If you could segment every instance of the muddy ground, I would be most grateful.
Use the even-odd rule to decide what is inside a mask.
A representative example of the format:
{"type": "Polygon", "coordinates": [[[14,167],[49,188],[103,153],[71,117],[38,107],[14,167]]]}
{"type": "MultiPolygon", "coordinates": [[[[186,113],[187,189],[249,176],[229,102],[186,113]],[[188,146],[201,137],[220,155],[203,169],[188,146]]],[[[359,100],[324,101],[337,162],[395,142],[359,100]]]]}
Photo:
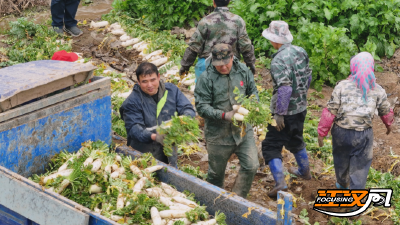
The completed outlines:
{"type": "MultiPolygon", "coordinates": [[[[392,173],[397,176],[400,174],[400,163],[396,164],[396,159],[390,156],[391,152],[396,155],[400,155],[400,127],[398,102],[393,100],[397,97],[400,97],[400,87],[399,83],[400,69],[400,51],[398,50],[392,59],[382,59],[382,65],[385,70],[383,73],[376,73],[377,81],[386,91],[395,108],[396,116],[396,124],[393,125],[393,132],[389,135],[385,135],[386,129],[379,117],[376,116],[373,122],[374,128],[374,156],[372,167],[383,172],[386,172],[392,169],[392,173]]],[[[112,38],[105,39],[106,35],[101,31],[100,32],[92,30],[87,26],[80,26],[84,33],[81,37],[74,38],[73,51],[81,53],[87,58],[91,57],[94,64],[104,63],[108,64],[117,71],[124,72],[134,80],[133,72],[135,68],[141,61],[137,52],[118,47],[117,40],[112,38]]],[[[321,224],[327,224],[330,218],[311,209],[318,189],[335,188],[335,180],[334,173],[325,170],[324,163],[319,159],[312,158],[310,161],[313,179],[309,181],[288,178],[289,190],[296,198],[296,208],[294,208],[295,220],[299,223],[304,223],[297,216],[304,207],[308,211],[311,225],[318,221],[321,224]]],[[[273,187],[275,183],[268,167],[262,167],[257,174],[248,198],[249,200],[275,211],[277,204],[275,199],[270,199],[266,194],[273,187]]],[[[111,0],[106,1],[98,1],[90,6],[80,7],[77,14],[77,19],[81,21],[99,20],[101,16],[110,10],[111,0]]],[[[208,167],[206,150],[180,159],[182,164],[189,164],[200,167],[205,173],[208,167]]],[[[226,174],[225,189],[230,191],[240,166],[236,156],[232,156],[227,167],[226,174]]],[[[386,218],[378,216],[384,212],[380,211],[375,213],[375,217],[380,219],[373,219],[369,216],[363,216],[353,219],[361,219],[364,224],[394,224],[390,219],[383,220],[386,218]]],[[[271,88],[271,78],[268,70],[260,67],[257,71],[256,79],[260,74],[262,78],[261,83],[264,88],[271,88]]],[[[328,100],[333,89],[330,87],[324,86],[321,92],[325,97],[317,100],[308,103],[317,105],[323,108],[328,100]]],[[[284,149],[283,154],[286,169],[295,165],[295,160],[292,154],[284,149]]],[[[50,13],[46,11],[34,16],[39,18],[43,18],[50,13]]],[[[188,97],[194,98],[185,88],[184,92],[188,97]]],[[[314,110],[313,115],[319,115],[320,111],[314,110]]],[[[316,90],[310,89],[310,93],[316,90]]],[[[124,143],[119,140],[119,144],[124,143]]]]}

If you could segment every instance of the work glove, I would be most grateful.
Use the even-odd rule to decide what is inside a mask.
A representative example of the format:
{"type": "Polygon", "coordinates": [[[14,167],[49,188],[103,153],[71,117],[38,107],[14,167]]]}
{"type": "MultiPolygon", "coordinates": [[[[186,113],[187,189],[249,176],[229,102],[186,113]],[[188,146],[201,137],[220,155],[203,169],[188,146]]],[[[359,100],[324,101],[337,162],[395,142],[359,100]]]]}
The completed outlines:
{"type": "Polygon", "coordinates": [[[256,73],[256,69],[254,64],[247,64],[247,65],[252,72],[254,76],[256,73]]]}
{"type": "Polygon", "coordinates": [[[231,122],[233,118],[235,113],[237,113],[238,109],[235,110],[235,109],[231,111],[225,113],[224,120],[231,122]]]}
{"type": "Polygon", "coordinates": [[[165,134],[162,134],[156,133],[156,137],[155,141],[161,144],[162,145],[164,145],[164,142],[165,134]]]}
{"type": "Polygon", "coordinates": [[[188,72],[190,68],[191,67],[181,66],[180,71],[179,69],[179,73],[181,76],[187,73],[188,73],[188,72]]]}
{"type": "Polygon", "coordinates": [[[284,121],[284,116],[282,115],[275,114],[274,117],[275,120],[277,125],[276,124],[276,128],[279,132],[285,128],[284,121]]]}
{"type": "Polygon", "coordinates": [[[323,147],[324,145],[323,139],[324,141],[324,139],[325,138],[319,135],[318,138],[319,147],[323,147]]]}

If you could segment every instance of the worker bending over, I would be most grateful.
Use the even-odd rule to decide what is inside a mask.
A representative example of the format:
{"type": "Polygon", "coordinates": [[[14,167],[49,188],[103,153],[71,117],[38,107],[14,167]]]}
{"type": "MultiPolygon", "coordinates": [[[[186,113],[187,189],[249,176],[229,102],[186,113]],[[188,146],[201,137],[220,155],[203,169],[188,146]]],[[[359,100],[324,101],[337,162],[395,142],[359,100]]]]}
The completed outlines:
{"type": "Polygon", "coordinates": [[[271,197],[276,197],[278,190],[287,190],[287,186],[284,178],[281,152],[283,147],[293,153],[296,159],[299,168],[290,168],[289,172],[299,177],[307,180],[311,179],[308,157],[306,151],[306,145],[303,139],[303,128],[305,119],[307,112],[307,92],[309,88],[312,77],[312,71],[309,67],[309,59],[306,51],[302,48],[297,46],[291,45],[293,38],[289,30],[288,24],[283,21],[272,21],[268,29],[264,30],[262,34],[265,38],[269,40],[273,46],[278,52],[272,55],[271,68],[271,73],[273,84],[273,95],[270,108],[274,118],[277,124],[276,127],[269,125],[265,140],[262,143],[262,150],[265,161],[269,166],[276,183],[275,187],[267,194],[271,197]]]}
{"type": "Polygon", "coordinates": [[[336,176],[336,187],[342,189],[365,189],[368,173],[373,157],[373,138],[372,121],[376,108],[380,117],[387,129],[387,135],[391,130],[391,125],[394,119],[393,111],[390,107],[385,90],[376,83],[376,79],[374,73],[374,60],[371,54],[363,51],[350,60],[350,66],[351,73],[348,79],[339,82],[334,89],[330,100],[327,104],[327,108],[324,107],[318,129],[318,140],[321,148],[323,145],[323,139],[328,133],[334,123],[331,132],[332,136],[333,154],[334,164],[336,176]]]}
{"type": "Polygon", "coordinates": [[[240,196],[246,198],[259,165],[257,152],[252,127],[247,124],[245,131],[245,136],[241,138],[241,128],[235,126],[232,122],[233,117],[237,110],[233,110],[233,105],[237,105],[233,92],[236,86],[241,93],[249,96],[254,95],[258,98],[258,94],[253,75],[250,70],[235,57],[231,46],[227,44],[216,44],[212,50],[212,60],[196,84],[195,93],[195,103],[198,114],[205,119],[205,135],[207,146],[209,165],[207,181],[210,183],[222,188],[224,184],[225,170],[229,159],[234,152],[238,156],[240,163],[240,169],[232,190],[240,196]]]}
{"type": "Polygon", "coordinates": [[[138,82],[134,87],[132,92],[122,105],[120,109],[121,116],[124,121],[128,137],[127,144],[136,150],[144,153],[148,152],[152,153],[155,158],[163,162],[168,163],[176,167],[177,163],[177,153],[175,148],[172,157],[167,157],[163,151],[163,145],[164,135],[158,134],[153,127],[161,125],[163,121],[169,121],[176,111],[180,115],[184,115],[194,117],[195,113],[194,109],[190,102],[174,84],[166,83],[160,79],[160,75],[156,66],[151,63],[145,62],[140,64],[136,72],[138,82]]]}
{"type": "Polygon", "coordinates": [[[189,41],[188,46],[181,61],[181,66],[180,73],[181,75],[188,71],[195,61],[197,56],[199,57],[195,70],[196,80],[206,70],[206,60],[211,54],[212,47],[218,43],[225,43],[231,45],[233,54],[239,59],[241,59],[241,53],[246,64],[255,75],[255,61],[254,48],[248,35],[246,29],[246,25],[243,19],[239,16],[229,12],[228,5],[231,0],[213,0],[215,11],[202,19],[199,23],[195,32],[189,41]]]}

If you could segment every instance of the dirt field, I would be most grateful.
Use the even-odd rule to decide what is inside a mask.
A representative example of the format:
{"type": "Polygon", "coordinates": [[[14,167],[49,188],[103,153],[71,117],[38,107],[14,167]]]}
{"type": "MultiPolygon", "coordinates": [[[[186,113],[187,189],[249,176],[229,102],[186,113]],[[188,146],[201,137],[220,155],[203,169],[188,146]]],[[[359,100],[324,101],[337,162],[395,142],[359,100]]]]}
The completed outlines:
{"type": "MultiPolygon", "coordinates": [[[[400,163],[397,163],[396,159],[390,156],[391,154],[400,155],[400,122],[398,118],[400,110],[398,102],[394,99],[400,96],[399,75],[400,77],[400,51],[397,51],[391,60],[384,59],[381,63],[386,72],[376,74],[378,84],[385,88],[389,98],[395,107],[396,123],[393,125],[392,134],[386,135],[386,129],[378,116],[375,117],[373,122],[374,130],[374,156],[372,167],[383,172],[391,170],[394,175],[398,176],[400,173],[400,163]]],[[[135,81],[135,77],[132,72],[141,61],[138,56],[138,52],[118,47],[118,41],[112,37],[105,39],[105,34],[91,30],[86,26],[80,26],[84,33],[81,37],[74,38],[73,51],[81,53],[87,58],[91,57],[93,62],[96,64],[106,63],[118,71],[127,73],[135,81]]],[[[304,207],[308,211],[311,225],[318,221],[321,224],[327,224],[330,218],[313,210],[312,206],[316,196],[318,189],[335,188],[335,178],[334,173],[324,173],[324,163],[319,159],[310,158],[310,162],[313,179],[309,181],[291,179],[288,175],[289,192],[293,194],[297,199],[294,211],[296,222],[303,223],[297,216],[304,207]]],[[[270,199],[266,194],[273,187],[275,183],[273,178],[267,167],[262,167],[257,174],[250,192],[249,200],[275,211],[277,206],[276,199],[270,199]]],[[[107,13],[110,8],[110,2],[106,1],[101,1],[91,6],[98,10],[91,14],[89,8],[80,9],[76,17],[80,20],[99,20],[101,15],[107,13]]],[[[230,192],[240,166],[236,156],[232,156],[226,170],[226,175],[225,188],[230,192]]],[[[199,166],[205,173],[208,168],[207,156],[206,151],[194,154],[189,157],[181,157],[181,163],[199,166]]],[[[325,96],[323,99],[318,99],[308,103],[318,105],[322,108],[325,107],[333,89],[330,87],[324,86],[321,93],[325,96]]],[[[264,88],[271,88],[271,79],[268,69],[262,68],[257,71],[262,77],[262,84],[264,88]]],[[[364,224],[393,224],[390,218],[382,222],[385,217],[380,217],[380,220],[372,220],[370,216],[361,216],[360,218],[364,224]]],[[[295,160],[292,154],[285,150],[283,151],[285,167],[286,169],[294,165],[295,160]]],[[[313,111],[313,115],[320,115],[319,111],[313,111]]],[[[185,89],[185,94],[192,98],[189,93],[185,89]]],[[[311,88],[310,93],[316,91],[311,88]]],[[[376,211],[375,215],[381,214],[376,211]]]]}

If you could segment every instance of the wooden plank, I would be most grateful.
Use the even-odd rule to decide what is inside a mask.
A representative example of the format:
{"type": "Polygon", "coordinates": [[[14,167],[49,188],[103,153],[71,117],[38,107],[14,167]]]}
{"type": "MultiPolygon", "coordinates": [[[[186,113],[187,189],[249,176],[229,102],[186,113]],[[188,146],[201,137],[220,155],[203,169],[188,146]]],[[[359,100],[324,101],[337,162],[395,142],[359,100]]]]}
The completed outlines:
{"type": "Polygon", "coordinates": [[[86,214],[54,198],[49,196],[38,190],[12,177],[0,172],[0,184],[1,188],[0,197],[0,204],[5,206],[9,209],[41,225],[68,225],[72,224],[81,225],[87,225],[89,222],[89,215],[86,214]]]}
{"type": "MultiPolygon", "coordinates": [[[[0,132],[11,129],[13,128],[32,121],[49,116],[54,114],[74,107],[80,105],[84,104],[103,97],[109,96],[111,91],[109,86],[109,89],[95,90],[89,93],[67,100],[58,104],[52,105],[40,110],[36,112],[31,113],[0,123],[0,132]]],[[[92,115],[95,116],[97,115],[92,115]]]]}
{"type": "Polygon", "coordinates": [[[32,112],[63,101],[73,98],[77,96],[82,95],[95,90],[107,88],[109,89],[111,83],[110,78],[106,77],[102,77],[99,79],[97,79],[93,82],[74,89],[67,91],[61,93],[32,103],[27,105],[15,108],[2,113],[0,113],[0,123],[25,114],[32,112]]]}
{"type": "Polygon", "coordinates": [[[50,83],[46,84],[27,90],[23,91],[0,103],[2,110],[5,111],[12,108],[34,99],[41,97],[56,91],[66,88],[84,81],[87,77],[91,75],[89,72],[82,72],[77,74],[54,81],[50,83]]]}

